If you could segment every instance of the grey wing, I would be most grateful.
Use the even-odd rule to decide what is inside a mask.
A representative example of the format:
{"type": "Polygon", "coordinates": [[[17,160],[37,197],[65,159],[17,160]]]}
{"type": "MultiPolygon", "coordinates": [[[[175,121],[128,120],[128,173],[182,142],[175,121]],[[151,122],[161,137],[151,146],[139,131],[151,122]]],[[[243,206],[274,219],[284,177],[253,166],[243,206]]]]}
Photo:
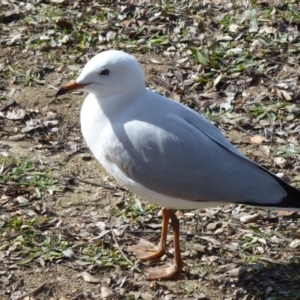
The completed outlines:
{"type": "Polygon", "coordinates": [[[286,191],[270,173],[248,159],[244,156],[208,121],[197,115],[187,111],[186,115],[180,117],[174,116],[164,120],[159,126],[137,121],[133,121],[126,124],[126,139],[123,135],[122,143],[124,148],[122,155],[118,155],[115,162],[122,170],[126,170],[126,176],[146,187],[159,193],[178,198],[195,201],[208,201],[242,203],[276,204],[286,195],[286,191]]]}

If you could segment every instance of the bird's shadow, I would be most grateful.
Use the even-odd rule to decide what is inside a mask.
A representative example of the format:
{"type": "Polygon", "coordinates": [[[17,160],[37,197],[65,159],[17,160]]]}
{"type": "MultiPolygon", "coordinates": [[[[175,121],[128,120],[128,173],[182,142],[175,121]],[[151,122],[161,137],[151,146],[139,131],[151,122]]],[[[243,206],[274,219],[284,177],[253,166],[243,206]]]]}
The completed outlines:
{"type": "Polygon", "coordinates": [[[228,289],[232,290],[235,296],[234,299],[300,299],[300,262],[281,263],[261,262],[263,263],[247,264],[241,263],[233,269],[221,274],[213,274],[210,278],[206,278],[198,274],[193,274],[186,271],[181,280],[184,278],[188,280],[198,280],[205,283],[206,279],[208,280],[210,284],[216,285],[220,289],[224,289],[228,294],[228,289]]]}

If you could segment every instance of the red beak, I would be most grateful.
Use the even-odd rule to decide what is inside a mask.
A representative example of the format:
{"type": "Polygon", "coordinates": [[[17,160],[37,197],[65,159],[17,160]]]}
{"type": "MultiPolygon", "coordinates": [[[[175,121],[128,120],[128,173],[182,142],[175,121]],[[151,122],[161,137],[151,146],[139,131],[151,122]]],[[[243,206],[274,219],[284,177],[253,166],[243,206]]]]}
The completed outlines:
{"type": "Polygon", "coordinates": [[[72,81],[62,86],[57,92],[55,96],[56,97],[69,93],[70,93],[77,90],[82,88],[89,84],[77,84],[76,81],[72,81]]]}

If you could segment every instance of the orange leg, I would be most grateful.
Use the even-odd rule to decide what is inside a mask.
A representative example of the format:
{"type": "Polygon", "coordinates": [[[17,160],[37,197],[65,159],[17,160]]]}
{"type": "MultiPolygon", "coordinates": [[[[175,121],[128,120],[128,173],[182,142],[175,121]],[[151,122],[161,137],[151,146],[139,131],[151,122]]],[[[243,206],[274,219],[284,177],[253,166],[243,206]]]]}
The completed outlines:
{"type": "Polygon", "coordinates": [[[171,226],[173,230],[174,250],[174,265],[167,264],[161,267],[149,268],[146,271],[148,280],[152,280],[169,279],[174,277],[182,271],[184,264],[181,257],[180,249],[180,245],[179,222],[173,210],[167,210],[166,208],[162,208],[163,217],[161,239],[158,247],[147,241],[143,239],[140,241],[138,245],[129,247],[128,250],[135,253],[139,259],[144,260],[152,260],[160,257],[166,253],[166,242],[168,223],[169,219],[171,219],[171,226]]]}
{"type": "Polygon", "coordinates": [[[163,208],[162,209],[163,220],[162,223],[162,228],[160,241],[158,246],[156,246],[150,242],[144,239],[140,239],[139,243],[136,245],[130,246],[126,249],[130,252],[133,252],[137,257],[138,258],[143,261],[152,260],[159,258],[165,254],[166,254],[166,242],[168,226],[169,218],[169,213],[167,209],[163,208]]]}

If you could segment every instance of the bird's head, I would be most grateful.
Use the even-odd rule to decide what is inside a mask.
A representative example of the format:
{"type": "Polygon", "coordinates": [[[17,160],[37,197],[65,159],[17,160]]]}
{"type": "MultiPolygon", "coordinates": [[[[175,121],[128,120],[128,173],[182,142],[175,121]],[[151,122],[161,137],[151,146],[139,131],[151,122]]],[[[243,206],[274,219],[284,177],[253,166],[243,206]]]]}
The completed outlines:
{"type": "Polygon", "coordinates": [[[143,72],[137,60],[132,56],[124,52],[115,50],[109,50],[96,55],[90,60],[88,62],[83,69],[79,77],[75,80],[61,87],[56,93],[56,97],[68,93],[70,93],[76,90],[81,89],[96,96],[100,99],[123,93],[124,95],[132,90],[144,89],[145,85],[143,72]]]}

